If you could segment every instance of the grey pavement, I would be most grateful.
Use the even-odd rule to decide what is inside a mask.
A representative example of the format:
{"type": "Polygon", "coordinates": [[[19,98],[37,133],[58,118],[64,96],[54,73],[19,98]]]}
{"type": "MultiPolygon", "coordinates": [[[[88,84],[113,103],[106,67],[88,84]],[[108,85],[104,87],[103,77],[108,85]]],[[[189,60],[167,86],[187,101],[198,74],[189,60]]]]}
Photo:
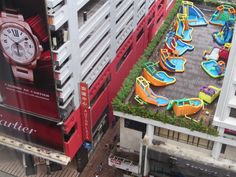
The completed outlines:
{"type": "Polygon", "coordinates": [[[15,176],[14,176],[10,174],[6,173],[2,171],[0,171],[0,177],[17,177],[15,176]]]}

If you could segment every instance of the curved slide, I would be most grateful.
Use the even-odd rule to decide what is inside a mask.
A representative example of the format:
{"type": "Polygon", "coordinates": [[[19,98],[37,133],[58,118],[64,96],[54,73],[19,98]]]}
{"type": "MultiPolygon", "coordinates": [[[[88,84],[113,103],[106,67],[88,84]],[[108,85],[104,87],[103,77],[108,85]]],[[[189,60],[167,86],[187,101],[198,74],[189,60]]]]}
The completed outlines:
{"type": "Polygon", "coordinates": [[[175,78],[170,76],[163,71],[157,71],[155,68],[155,64],[153,62],[149,62],[145,64],[145,68],[143,70],[143,74],[144,78],[148,80],[152,85],[157,86],[166,86],[172,84],[173,84],[177,81],[176,80],[175,78]]]}
{"type": "Polygon", "coordinates": [[[194,49],[193,45],[188,44],[184,42],[181,40],[177,40],[176,43],[177,41],[176,49],[179,53],[180,56],[184,54],[186,51],[190,51],[194,50],[194,49]]]}
{"type": "Polygon", "coordinates": [[[183,33],[184,29],[184,25],[183,22],[179,21],[181,22],[177,22],[177,28],[176,35],[180,36],[182,38],[183,33]]]}
{"type": "Polygon", "coordinates": [[[167,35],[165,42],[165,48],[169,50],[168,51],[179,56],[183,55],[185,52],[194,50],[194,46],[182,41],[183,40],[177,39],[176,40],[175,33],[176,32],[170,31],[167,35]]]}
{"type": "Polygon", "coordinates": [[[173,108],[174,111],[176,116],[183,116],[192,115],[196,113],[202,109],[204,104],[202,100],[199,98],[182,98],[184,99],[174,100],[170,101],[170,102],[167,107],[167,110],[171,110],[173,108]]]}
{"type": "Polygon", "coordinates": [[[192,34],[193,28],[189,28],[185,26],[185,22],[181,20],[178,20],[176,23],[177,27],[176,32],[176,36],[180,38],[182,41],[187,42],[191,42],[192,40],[192,34]]]}
{"type": "Polygon", "coordinates": [[[186,59],[183,57],[175,57],[170,56],[170,55],[166,49],[161,49],[160,64],[161,67],[165,70],[171,72],[184,72],[185,70],[186,59]]]}
{"type": "Polygon", "coordinates": [[[136,95],[138,95],[141,99],[147,103],[152,104],[158,106],[166,106],[169,102],[168,98],[158,95],[155,94],[150,87],[149,83],[144,77],[140,76],[141,77],[136,78],[136,84],[135,89],[136,95]]]}
{"type": "Polygon", "coordinates": [[[200,9],[193,5],[193,3],[188,1],[183,1],[182,4],[182,8],[181,6],[180,12],[187,15],[188,17],[189,25],[192,26],[204,26],[208,25],[208,24],[207,20],[206,20],[204,15],[200,9]]]}
{"type": "Polygon", "coordinates": [[[220,32],[217,32],[213,33],[213,37],[217,44],[222,46],[226,43],[230,43],[232,39],[233,35],[233,23],[229,22],[226,22],[224,26],[222,28],[220,32]]]}

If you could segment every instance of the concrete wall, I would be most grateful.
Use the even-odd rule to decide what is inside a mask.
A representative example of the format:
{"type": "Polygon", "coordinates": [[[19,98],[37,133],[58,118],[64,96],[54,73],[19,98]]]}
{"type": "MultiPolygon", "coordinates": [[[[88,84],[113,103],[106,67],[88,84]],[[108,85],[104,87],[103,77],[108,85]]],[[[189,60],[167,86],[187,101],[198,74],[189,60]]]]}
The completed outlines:
{"type": "Polygon", "coordinates": [[[124,119],[120,119],[120,147],[125,150],[127,149],[128,150],[126,151],[131,150],[135,152],[139,152],[140,148],[140,141],[142,138],[142,132],[134,130],[127,128],[124,127],[124,119]]]}
{"type": "Polygon", "coordinates": [[[235,161],[236,159],[236,147],[231,146],[227,145],[226,149],[224,154],[221,155],[221,157],[231,160],[235,161]]]}

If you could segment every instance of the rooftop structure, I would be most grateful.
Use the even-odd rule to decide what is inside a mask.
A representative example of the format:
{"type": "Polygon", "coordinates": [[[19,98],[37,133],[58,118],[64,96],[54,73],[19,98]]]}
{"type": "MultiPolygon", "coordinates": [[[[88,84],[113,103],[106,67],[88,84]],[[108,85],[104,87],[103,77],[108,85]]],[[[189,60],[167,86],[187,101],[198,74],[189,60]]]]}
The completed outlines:
{"type": "MultiPolygon", "coordinates": [[[[131,151],[140,155],[138,173],[143,176],[159,176],[163,175],[170,176],[170,175],[194,177],[195,176],[215,176],[219,177],[236,175],[236,164],[234,152],[236,148],[235,127],[235,96],[235,61],[236,31],[234,34],[231,51],[224,78],[220,78],[214,79],[201,68],[201,64],[204,50],[216,45],[213,40],[212,32],[219,31],[220,27],[209,25],[201,27],[194,27],[192,35],[192,41],[190,44],[194,46],[194,50],[183,55],[186,59],[185,69],[183,73],[174,73],[167,72],[170,76],[176,78],[176,83],[163,87],[150,86],[154,93],[166,97],[170,100],[178,100],[182,98],[195,98],[199,96],[199,92],[202,91],[207,94],[212,94],[210,88],[222,88],[220,98],[209,103],[205,103],[202,109],[194,115],[188,115],[186,113],[179,117],[175,116],[174,112],[166,111],[166,107],[158,107],[152,104],[146,104],[140,105],[135,98],[135,90],[131,89],[127,97],[123,99],[122,94],[126,94],[124,90],[131,87],[125,85],[114,102],[114,107],[118,110],[113,113],[117,116],[121,118],[120,125],[120,146],[123,151],[131,151]],[[122,100],[129,106],[119,106],[118,102],[122,100]],[[207,93],[203,88],[208,89],[207,93]]],[[[160,49],[163,45],[158,45],[149,59],[153,62],[158,62],[160,57],[160,49]]],[[[213,12],[203,11],[208,20],[213,12]]],[[[156,68],[159,71],[163,69],[157,65],[156,68]]],[[[215,89],[213,93],[219,93],[219,89],[215,89]]]]}

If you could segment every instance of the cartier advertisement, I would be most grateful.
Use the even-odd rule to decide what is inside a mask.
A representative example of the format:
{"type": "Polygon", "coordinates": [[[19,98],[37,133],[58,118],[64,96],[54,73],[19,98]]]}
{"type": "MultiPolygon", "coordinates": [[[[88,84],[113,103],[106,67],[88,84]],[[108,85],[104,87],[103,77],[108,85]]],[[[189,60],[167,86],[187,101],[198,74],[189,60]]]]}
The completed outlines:
{"type": "Polygon", "coordinates": [[[63,136],[61,128],[61,126],[58,126],[55,122],[47,120],[42,119],[38,119],[37,117],[31,115],[27,115],[22,113],[7,109],[7,108],[0,107],[0,134],[4,133],[4,136],[10,136],[19,139],[21,139],[29,143],[29,142],[44,147],[51,149],[54,149],[60,151],[64,151],[63,136]]]}
{"type": "Polygon", "coordinates": [[[56,120],[59,119],[56,95],[55,83],[53,73],[53,66],[47,22],[45,0],[1,0],[0,23],[0,103],[5,107],[17,111],[43,118],[56,120]]]}

